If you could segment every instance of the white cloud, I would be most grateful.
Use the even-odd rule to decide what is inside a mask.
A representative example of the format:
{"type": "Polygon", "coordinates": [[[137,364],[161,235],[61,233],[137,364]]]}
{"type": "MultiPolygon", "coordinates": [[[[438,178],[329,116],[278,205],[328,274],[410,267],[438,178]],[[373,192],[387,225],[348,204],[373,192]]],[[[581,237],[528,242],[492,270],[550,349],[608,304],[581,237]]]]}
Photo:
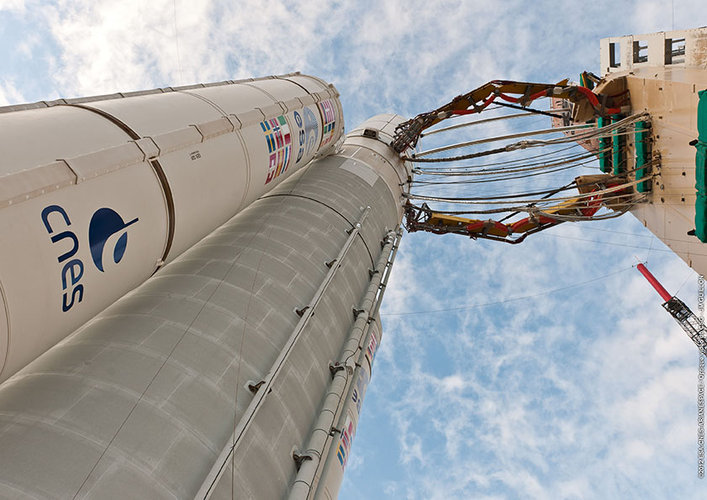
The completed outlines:
{"type": "Polygon", "coordinates": [[[5,11],[23,11],[25,8],[25,0],[0,0],[0,12],[5,11]]]}
{"type": "Polygon", "coordinates": [[[39,37],[35,34],[28,34],[26,38],[20,42],[16,49],[18,53],[22,55],[24,58],[31,59],[33,54],[33,51],[37,46],[40,42],[39,37]]]}
{"type": "Polygon", "coordinates": [[[24,99],[21,93],[11,81],[0,81],[0,106],[22,103],[24,99]]]}
{"type": "Polygon", "coordinates": [[[634,23],[641,27],[642,31],[634,34],[642,34],[657,31],[669,31],[673,29],[680,30],[693,28],[706,25],[704,19],[697,19],[696,13],[700,12],[704,8],[704,4],[699,0],[673,0],[669,1],[653,0],[637,3],[634,12],[634,23]]]}
{"type": "Polygon", "coordinates": [[[441,380],[441,385],[443,390],[447,392],[457,392],[463,389],[465,385],[464,381],[459,374],[449,376],[445,377],[441,380]]]}
{"type": "Polygon", "coordinates": [[[175,31],[173,3],[165,0],[146,3],[135,0],[121,3],[81,1],[77,2],[62,0],[53,7],[46,7],[46,15],[54,37],[61,51],[57,63],[56,80],[66,91],[80,95],[163,86],[168,82],[177,84],[184,78],[184,83],[191,82],[198,70],[207,79],[224,70],[208,57],[209,20],[208,16],[209,2],[186,4],[177,3],[177,38],[175,31]],[[178,57],[177,42],[180,48],[178,57]]]}

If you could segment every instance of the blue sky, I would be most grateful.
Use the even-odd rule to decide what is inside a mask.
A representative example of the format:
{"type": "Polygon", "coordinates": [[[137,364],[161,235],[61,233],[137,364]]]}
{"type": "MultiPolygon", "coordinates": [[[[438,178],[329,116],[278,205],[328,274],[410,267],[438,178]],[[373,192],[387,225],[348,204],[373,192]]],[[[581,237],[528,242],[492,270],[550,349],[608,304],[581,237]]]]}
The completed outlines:
{"type": "MultiPolygon", "coordinates": [[[[491,242],[416,233],[405,235],[382,311],[384,333],[340,498],[697,498],[706,484],[696,478],[696,349],[660,306],[660,300],[632,267],[640,257],[673,293],[695,307],[696,275],[629,215],[613,221],[562,225],[514,247],[491,242]]],[[[574,78],[583,70],[599,71],[599,38],[672,29],[690,28],[707,25],[707,16],[700,1],[510,1],[262,2],[253,0],[226,2],[67,0],[52,1],[0,0],[0,105],[14,103],[300,71],[322,77],[338,86],[349,130],[372,114],[392,111],[412,117],[494,78],[546,81],[574,78]]],[[[570,180],[558,175],[557,186],[570,180]]],[[[545,126],[536,120],[526,126],[545,126]]]]}

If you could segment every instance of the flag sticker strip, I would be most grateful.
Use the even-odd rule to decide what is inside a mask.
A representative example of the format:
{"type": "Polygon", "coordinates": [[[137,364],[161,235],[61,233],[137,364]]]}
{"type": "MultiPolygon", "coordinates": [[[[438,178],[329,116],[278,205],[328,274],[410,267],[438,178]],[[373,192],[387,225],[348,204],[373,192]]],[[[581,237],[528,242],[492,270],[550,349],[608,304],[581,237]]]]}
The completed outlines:
{"type": "Polygon", "coordinates": [[[327,99],[319,103],[323,119],[323,132],[321,146],[322,147],[332,141],[334,136],[336,125],[336,115],[332,101],[327,99]]]}
{"type": "Polygon", "coordinates": [[[291,153],[291,137],[290,130],[285,117],[281,115],[276,118],[268,119],[259,124],[265,136],[268,149],[269,159],[268,171],[265,185],[286,171],[289,165],[291,153]]]}
{"type": "Polygon", "coordinates": [[[336,454],[342,468],[345,468],[350,451],[355,431],[353,423],[349,417],[347,417],[346,422],[342,430],[336,454]]]}
{"type": "Polygon", "coordinates": [[[377,340],[375,336],[376,335],[372,335],[366,353],[369,359],[369,364],[370,362],[372,366],[373,359],[374,359],[378,344],[377,340]]]}

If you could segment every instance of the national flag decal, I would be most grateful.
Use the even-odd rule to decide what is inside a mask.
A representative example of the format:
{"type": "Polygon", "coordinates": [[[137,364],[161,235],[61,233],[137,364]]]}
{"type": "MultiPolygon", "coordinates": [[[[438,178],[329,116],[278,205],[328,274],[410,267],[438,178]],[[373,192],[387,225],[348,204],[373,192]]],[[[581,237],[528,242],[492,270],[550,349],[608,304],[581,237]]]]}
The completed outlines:
{"type": "Polygon", "coordinates": [[[337,449],[337,457],[341,465],[342,469],[346,466],[347,461],[350,451],[355,431],[353,423],[349,417],[347,417],[346,422],[341,433],[337,449]]]}
{"type": "Polygon", "coordinates": [[[336,115],[333,104],[331,100],[325,100],[319,103],[319,105],[322,114],[323,122],[323,132],[321,146],[319,147],[323,147],[333,140],[336,126],[336,115]]]}
{"type": "Polygon", "coordinates": [[[366,353],[369,359],[369,363],[371,363],[372,364],[377,348],[378,343],[376,338],[375,335],[372,335],[369,344],[367,348],[367,352],[366,353]]]}
{"type": "Polygon", "coordinates": [[[261,122],[260,126],[265,136],[268,149],[269,159],[269,163],[267,176],[265,184],[267,184],[287,170],[289,164],[291,153],[291,137],[290,130],[285,118],[283,115],[261,122]]]}

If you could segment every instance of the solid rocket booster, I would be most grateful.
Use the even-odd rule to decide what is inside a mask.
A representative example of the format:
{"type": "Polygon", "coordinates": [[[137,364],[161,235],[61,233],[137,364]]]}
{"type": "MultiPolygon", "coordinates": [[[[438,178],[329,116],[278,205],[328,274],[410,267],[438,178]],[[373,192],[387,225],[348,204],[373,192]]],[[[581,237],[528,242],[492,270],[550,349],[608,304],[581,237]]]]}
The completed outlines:
{"type": "Polygon", "coordinates": [[[336,89],[317,78],[296,74],[277,77],[174,88],[0,108],[0,148],[3,152],[0,168],[0,377],[4,380],[149,277],[153,273],[316,157],[332,150],[344,131],[342,113],[336,89]]]}

